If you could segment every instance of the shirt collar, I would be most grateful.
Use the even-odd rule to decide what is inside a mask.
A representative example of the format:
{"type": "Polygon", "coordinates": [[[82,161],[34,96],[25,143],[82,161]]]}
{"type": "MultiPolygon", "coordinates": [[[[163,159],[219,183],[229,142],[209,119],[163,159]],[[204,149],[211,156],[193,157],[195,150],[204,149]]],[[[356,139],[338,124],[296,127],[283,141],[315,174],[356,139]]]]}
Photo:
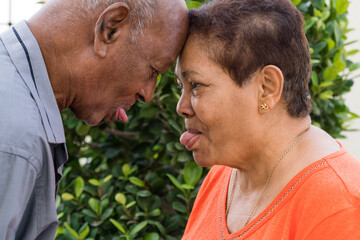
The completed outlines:
{"type": "Polygon", "coordinates": [[[25,21],[22,21],[0,35],[6,48],[18,71],[28,87],[39,109],[39,110],[47,137],[49,143],[65,143],[65,138],[64,129],[60,113],[48,75],[45,63],[39,46],[35,38],[31,32],[25,21]]]}

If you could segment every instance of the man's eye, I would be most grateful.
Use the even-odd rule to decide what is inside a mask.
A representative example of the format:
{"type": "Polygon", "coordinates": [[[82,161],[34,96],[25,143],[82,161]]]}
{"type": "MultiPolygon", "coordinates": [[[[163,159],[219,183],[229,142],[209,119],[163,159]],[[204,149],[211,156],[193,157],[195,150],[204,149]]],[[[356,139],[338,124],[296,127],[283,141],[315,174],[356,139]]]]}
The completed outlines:
{"type": "Polygon", "coordinates": [[[151,78],[157,78],[159,76],[159,72],[157,70],[153,69],[151,78]]]}

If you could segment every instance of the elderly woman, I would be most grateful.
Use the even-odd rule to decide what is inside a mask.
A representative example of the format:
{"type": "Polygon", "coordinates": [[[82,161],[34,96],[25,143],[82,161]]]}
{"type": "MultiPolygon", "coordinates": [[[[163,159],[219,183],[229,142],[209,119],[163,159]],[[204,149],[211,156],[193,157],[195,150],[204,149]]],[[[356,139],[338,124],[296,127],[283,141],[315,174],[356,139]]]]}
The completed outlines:
{"type": "Polygon", "coordinates": [[[182,92],[176,111],[184,117],[187,130],[179,140],[191,151],[196,162],[203,167],[212,167],[200,189],[183,237],[187,240],[238,239],[264,239],[268,240],[291,239],[360,239],[360,163],[346,151],[342,145],[320,129],[311,125],[309,114],[311,107],[308,91],[308,84],[311,68],[308,43],[303,31],[304,22],[301,13],[287,0],[215,0],[190,13],[190,28],[188,38],[177,64],[176,73],[182,92]]]}

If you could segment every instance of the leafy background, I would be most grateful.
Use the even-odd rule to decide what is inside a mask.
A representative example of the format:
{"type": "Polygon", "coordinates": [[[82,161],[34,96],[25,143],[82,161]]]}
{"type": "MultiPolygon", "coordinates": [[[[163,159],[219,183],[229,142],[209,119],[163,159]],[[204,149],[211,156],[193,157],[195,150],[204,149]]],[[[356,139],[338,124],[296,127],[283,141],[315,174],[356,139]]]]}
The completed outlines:
{"type": "MultiPolygon", "coordinates": [[[[180,239],[200,184],[208,169],[202,169],[195,164],[191,156],[179,142],[179,136],[184,130],[184,122],[176,113],[175,109],[179,96],[174,75],[172,69],[160,76],[153,99],[148,104],[138,103],[128,113],[129,119],[126,124],[120,122],[104,123],[96,127],[90,127],[75,119],[69,109],[62,112],[66,134],[69,158],[65,166],[57,198],[57,210],[60,223],[56,236],[57,240],[94,239],[136,239],[153,240],[162,239],[171,240],[180,239]]],[[[352,88],[353,80],[349,77],[353,71],[360,68],[360,64],[349,61],[349,56],[357,54],[358,50],[347,51],[352,43],[347,41],[346,35],[349,31],[347,18],[348,0],[301,0],[291,0],[303,14],[306,21],[305,29],[311,50],[313,72],[309,83],[313,108],[311,115],[314,125],[321,127],[336,138],[343,137],[342,132],[349,129],[349,120],[359,117],[348,109],[342,96],[352,88]]],[[[189,8],[199,8],[204,1],[186,1],[189,8]]]]}

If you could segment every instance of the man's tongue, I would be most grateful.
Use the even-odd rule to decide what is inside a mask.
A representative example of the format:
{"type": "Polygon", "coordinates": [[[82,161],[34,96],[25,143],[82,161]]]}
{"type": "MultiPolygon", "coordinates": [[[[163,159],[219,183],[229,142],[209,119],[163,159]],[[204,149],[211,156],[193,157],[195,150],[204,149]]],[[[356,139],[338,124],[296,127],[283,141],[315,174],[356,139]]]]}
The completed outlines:
{"type": "Polygon", "coordinates": [[[124,109],[123,108],[119,108],[117,111],[117,115],[119,118],[120,119],[125,122],[128,120],[127,114],[126,113],[124,109]]]}
{"type": "Polygon", "coordinates": [[[180,143],[184,145],[185,145],[194,137],[198,135],[198,133],[193,133],[186,131],[188,132],[184,132],[181,136],[180,139],[180,143]]]}

